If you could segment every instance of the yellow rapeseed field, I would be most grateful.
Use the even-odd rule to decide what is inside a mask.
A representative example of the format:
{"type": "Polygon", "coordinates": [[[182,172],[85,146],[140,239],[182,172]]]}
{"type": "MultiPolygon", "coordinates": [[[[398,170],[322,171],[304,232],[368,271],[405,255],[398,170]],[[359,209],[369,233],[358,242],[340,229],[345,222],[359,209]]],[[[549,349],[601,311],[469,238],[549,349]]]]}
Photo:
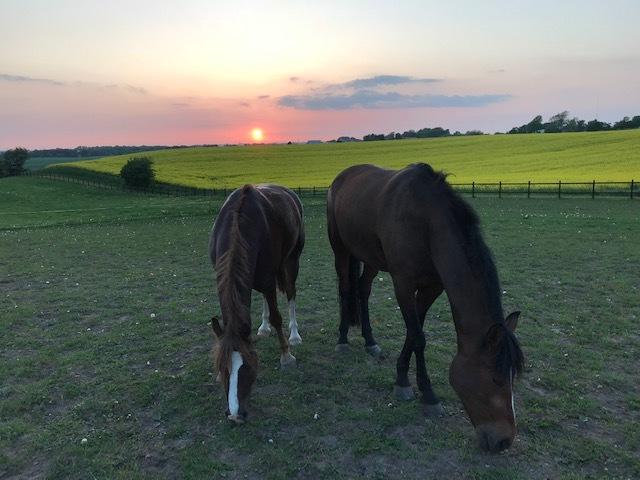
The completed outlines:
{"type": "MultiPolygon", "coordinates": [[[[450,173],[449,181],[453,183],[480,182],[508,182],[601,181],[640,181],[640,130],[625,131],[515,135],[493,135],[349,143],[329,143],[313,145],[266,145],[174,149],[138,154],[153,158],[158,181],[202,188],[236,187],[246,183],[272,182],[295,187],[327,186],[341,169],[354,164],[369,163],[392,168],[399,168],[414,162],[427,162],[435,168],[450,173]]],[[[95,160],[76,162],[71,166],[102,172],[118,174],[122,166],[132,155],[122,155],[95,160]]]]}

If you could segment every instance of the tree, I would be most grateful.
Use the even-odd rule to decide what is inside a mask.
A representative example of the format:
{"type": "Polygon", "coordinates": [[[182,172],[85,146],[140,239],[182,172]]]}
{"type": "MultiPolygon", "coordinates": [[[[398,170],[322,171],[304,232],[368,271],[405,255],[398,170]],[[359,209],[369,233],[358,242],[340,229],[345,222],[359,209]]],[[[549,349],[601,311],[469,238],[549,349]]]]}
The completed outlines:
{"type": "Polygon", "coordinates": [[[133,188],[140,189],[148,188],[153,182],[155,178],[155,173],[153,167],[153,163],[151,159],[147,157],[133,157],[123,166],[120,172],[120,176],[124,179],[126,185],[133,188]]]}
{"type": "Polygon", "coordinates": [[[0,176],[14,176],[25,172],[24,165],[29,155],[28,151],[24,148],[19,147],[5,152],[2,159],[0,169],[0,176]]]}
{"type": "Polygon", "coordinates": [[[548,122],[544,124],[544,128],[546,133],[558,133],[563,131],[566,126],[569,113],[568,111],[563,111],[556,114],[551,117],[548,122]]]}

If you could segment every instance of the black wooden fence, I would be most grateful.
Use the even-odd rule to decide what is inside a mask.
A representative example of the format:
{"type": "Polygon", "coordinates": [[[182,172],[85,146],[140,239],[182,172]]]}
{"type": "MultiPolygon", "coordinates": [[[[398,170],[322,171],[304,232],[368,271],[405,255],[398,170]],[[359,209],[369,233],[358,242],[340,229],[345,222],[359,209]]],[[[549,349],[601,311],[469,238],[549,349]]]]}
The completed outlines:
{"type": "MultiPolygon", "coordinates": [[[[633,179],[627,182],[599,181],[594,180],[590,182],[492,182],[450,183],[456,191],[474,198],[491,196],[500,198],[505,197],[535,198],[540,197],[581,197],[594,199],[598,197],[615,197],[632,199],[640,195],[640,186],[633,179]]],[[[127,191],[143,194],[178,196],[202,196],[207,197],[218,196],[225,197],[237,187],[222,187],[208,189],[161,183],[156,183],[147,189],[131,189],[124,184],[121,178],[116,176],[85,171],[79,174],[68,172],[49,172],[45,170],[24,173],[24,175],[79,184],[93,187],[127,191]]],[[[302,196],[325,196],[329,187],[317,187],[296,187],[292,189],[302,196]]]]}

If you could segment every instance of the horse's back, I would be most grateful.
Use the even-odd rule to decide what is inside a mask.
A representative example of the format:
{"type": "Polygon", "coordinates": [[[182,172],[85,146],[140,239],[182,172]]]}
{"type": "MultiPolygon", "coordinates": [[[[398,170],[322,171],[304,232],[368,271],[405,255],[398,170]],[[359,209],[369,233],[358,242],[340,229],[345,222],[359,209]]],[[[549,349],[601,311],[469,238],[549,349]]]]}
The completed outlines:
{"type": "Polygon", "coordinates": [[[389,170],[369,165],[358,165],[347,169],[337,176],[328,194],[328,218],[330,236],[339,237],[339,241],[360,260],[382,270],[411,270],[420,263],[420,270],[424,270],[425,265],[431,266],[428,249],[429,237],[429,227],[434,211],[441,207],[441,184],[445,177],[425,164],[414,164],[400,170],[389,170]]]}

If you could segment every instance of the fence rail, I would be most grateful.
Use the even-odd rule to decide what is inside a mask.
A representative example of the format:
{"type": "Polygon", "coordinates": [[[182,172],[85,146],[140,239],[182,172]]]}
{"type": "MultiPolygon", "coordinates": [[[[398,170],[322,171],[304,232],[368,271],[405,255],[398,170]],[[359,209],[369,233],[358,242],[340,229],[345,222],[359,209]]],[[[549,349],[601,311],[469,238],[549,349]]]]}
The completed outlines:
{"type": "MultiPolygon", "coordinates": [[[[640,195],[640,185],[632,178],[629,182],[612,181],[568,182],[504,182],[500,181],[496,182],[451,183],[452,188],[462,194],[474,197],[516,197],[527,198],[550,197],[562,198],[571,197],[582,197],[595,199],[597,197],[614,197],[634,199],[640,195]]],[[[85,171],[78,173],[69,171],[59,172],[48,172],[44,170],[27,172],[24,175],[79,184],[92,187],[133,192],[140,194],[150,194],[174,196],[192,196],[211,197],[218,196],[225,197],[237,187],[224,187],[208,189],[161,183],[156,183],[147,189],[132,189],[126,186],[120,178],[109,174],[102,174],[85,171]]],[[[303,196],[324,196],[329,187],[314,187],[296,187],[291,189],[303,196]]]]}

